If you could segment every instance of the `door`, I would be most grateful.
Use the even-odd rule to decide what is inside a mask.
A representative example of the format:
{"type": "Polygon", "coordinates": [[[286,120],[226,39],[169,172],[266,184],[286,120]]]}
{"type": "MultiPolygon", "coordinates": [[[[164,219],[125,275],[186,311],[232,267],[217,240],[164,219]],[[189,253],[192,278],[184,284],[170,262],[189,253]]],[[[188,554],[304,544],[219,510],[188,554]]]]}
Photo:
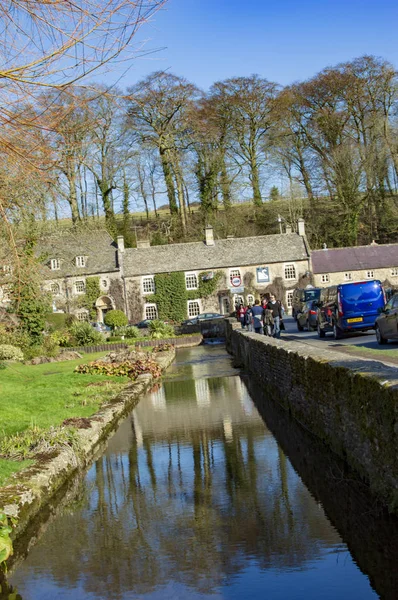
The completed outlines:
{"type": "Polygon", "coordinates": [[[230,312],[230,304],[229,297],[227,296],[221,296],[220,299],[220,313],[224,315],[228,315],[230,312]]]}

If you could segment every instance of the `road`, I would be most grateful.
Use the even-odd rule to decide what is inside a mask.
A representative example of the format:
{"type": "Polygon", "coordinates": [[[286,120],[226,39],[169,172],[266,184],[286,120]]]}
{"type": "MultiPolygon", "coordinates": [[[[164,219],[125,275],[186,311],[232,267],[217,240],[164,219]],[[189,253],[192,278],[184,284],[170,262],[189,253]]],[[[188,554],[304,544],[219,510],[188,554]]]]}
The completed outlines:
{"type": "Polygon", "coordinates": [[[325,338],[322,339],[318,338],[317,332],[310,332],[306,331],[298,332],[296,323],[292,317],[285,317],[284,320],[286,331],[282,333],[283,339],[293,340],[297,340],[310,345],[324,348],[325,346],[336,347],[344,345],[355,345],[377,350],[391,349],[395,351],[398,347],[396,343],[388,344],[388,346],[380,346],[377,342],[376,337],[373,331],[362,333],[358,333],[346,336],[339,340],[334,340],[332,333],[327,333],[325,338]]]}

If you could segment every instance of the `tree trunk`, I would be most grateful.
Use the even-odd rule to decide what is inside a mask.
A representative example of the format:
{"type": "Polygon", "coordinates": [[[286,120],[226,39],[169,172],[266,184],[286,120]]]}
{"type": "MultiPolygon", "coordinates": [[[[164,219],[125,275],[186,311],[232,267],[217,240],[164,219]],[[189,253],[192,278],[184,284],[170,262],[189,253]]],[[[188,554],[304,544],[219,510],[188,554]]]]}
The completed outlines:
{"type": "Polygon", "coordinates": [[[257,161],[255,156],[252,156],[250,163],[251,172],[250,174],[250,178],[252,186],[253,194],[253,202],[255,206],[262,206],[262,200],[260,188],[259,175],[259,171],[257,161]]]}
{"type": "Polygon", "coordinates": [[[225,152],[223,152],[223,156],[221,158],[221,171],[220,178],[221,190],[223,202],[225,209],[229,209],[231,206],[231,186],[229,177],[227,171],[225,157],[225,152]]]}
{"type": "Polygon", "coordinates": [[[160,144],[159,151],[163,173],[166,185],[168,198],[170,209],[172,215],[178,215],[178,208],[176,200],[175,189],[173,178],[172,166],[169,158],[169,154],[168,149],[161,145],[160,144]]]}

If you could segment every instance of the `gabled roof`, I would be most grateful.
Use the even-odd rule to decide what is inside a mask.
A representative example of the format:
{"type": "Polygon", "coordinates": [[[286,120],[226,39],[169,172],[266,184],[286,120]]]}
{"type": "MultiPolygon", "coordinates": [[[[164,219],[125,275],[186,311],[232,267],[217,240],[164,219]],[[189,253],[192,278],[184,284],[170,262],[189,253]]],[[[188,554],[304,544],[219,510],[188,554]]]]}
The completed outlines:
{"type": "Polygon", "coordinates": [[[389,244],[387,245],[374,245],[320,250],[312,251],[311,255],[312,265],[313,274],[340,272],[381,268],[398,267],[398,244],[389,244]]]}
{"type": "Polygon", "coordinates": [[[207,245],[203,242],[183,243],[155,246],[144,248],[126,249],[124,255],[124,274],[129,277],[150,274],[178,271],[193,271],[254,265],[266,265],[278,262],[289,262],[305,260],[309,257],[303,237],[295,233],[241,238],[229,238],[215,241],[214,245],[207,245]]]}
{"type": "Polygon", "coordinates": [[[43,275],[45,279],[54,279],[67,276],[92,275],[118,270],[117,257],[117,247],[111,236],[104,230],[79,230],[75,231],[70,230],[60,231],[53,235],[46,236],[39,240],[36,247],[36,253],[40,258],[43,265],[43,275]],[[60,259],[60,270],[51,270],[50,265],[51,259],[60,259]],[[77,256],[84,256],[86,259],[84,267],[77,267],[75,260],[77,256]]]}

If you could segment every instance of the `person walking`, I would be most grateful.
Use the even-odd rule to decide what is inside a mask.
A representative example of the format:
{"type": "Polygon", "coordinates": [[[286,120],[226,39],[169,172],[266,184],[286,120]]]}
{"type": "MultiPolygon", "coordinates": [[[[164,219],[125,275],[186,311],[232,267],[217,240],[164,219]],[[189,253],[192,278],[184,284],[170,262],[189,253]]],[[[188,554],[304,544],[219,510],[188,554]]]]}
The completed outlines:
{"type": "Polygon", "coordinates": [[[282,317],[282,313],[281,302],[277,301],[275,295],[271,293],[270,299],[267,305],[267,309],[270,310],[274,321],[272,336],[278,339],[280,338],[280,325],[282,317]]]}
{"type": "Polygon", "coordinates": [[[252,332],[253,330],[253,321],[252,306],[253,305],[249,304],[245,314],[245,322],[247,326],[248,331],[252,332]]]}
{"type": "Polygon", "coordinates": [[[242,330],[243,329],[245,329],[245,314],[246,310],[243,304],[244,303],[241,303],[238,310],[238,320],[240,321],[242,330]]]}
{"type": "Polygon", "coordinates": [[[274,319],[272,314],[272,310],[268,309],[266,305],[263,311],[264,333],[267,336],[272,336],[274,323],[274,319]]]}
{"type": "Polygon", "coordinates": [[[260,304],[260,300],[256,299],[254,305],[251,310],[253,318],[253,325],[255,333],[262,334],[263,332],[263,309],[261,305],[260,304]]]}

